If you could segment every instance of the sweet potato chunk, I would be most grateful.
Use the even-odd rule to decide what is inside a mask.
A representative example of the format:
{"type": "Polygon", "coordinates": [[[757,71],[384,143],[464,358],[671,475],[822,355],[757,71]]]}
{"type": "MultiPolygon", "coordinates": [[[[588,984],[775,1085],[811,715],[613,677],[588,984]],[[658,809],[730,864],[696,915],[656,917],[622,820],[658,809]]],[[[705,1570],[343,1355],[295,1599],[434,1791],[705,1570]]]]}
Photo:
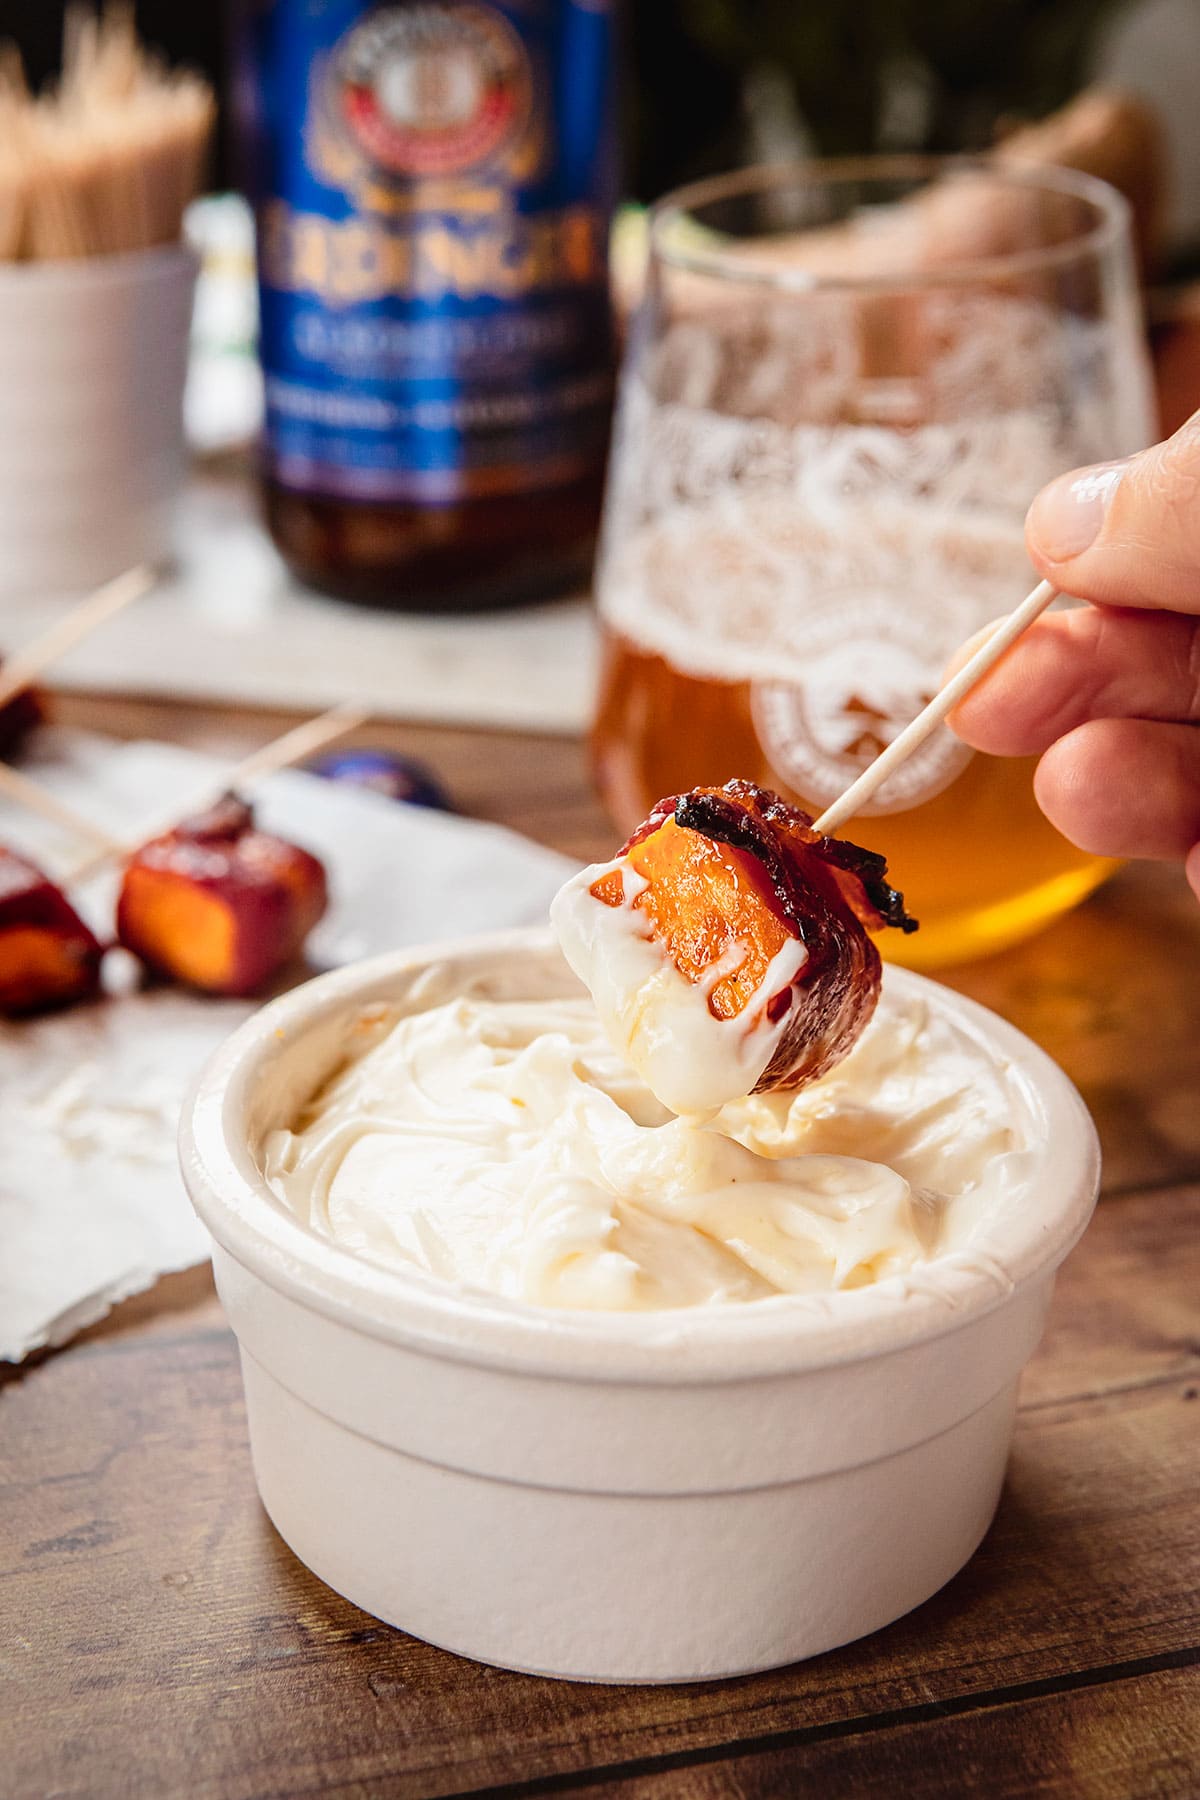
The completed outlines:
{"type": "MultiPolygon", "coordinates": [[[[732,781],[718,789],[700,789],[661,801],[620,853],[627,864],[651,884],[633,901],[681,973],[697,984],[722,960],[742,960],[714,983],[708,1005],[715,1018],[736,1018],[760,989],[770,963],[790,937],[802,943],[807,954],[798,975],[780,994],[766,996],[766,1018],[774,1025],[786,1017],[786,1027],[754,1091],[798,1087],[826,1072],[847,1054],[873,1014],[880,986],[881,961],[867,930],[891,924],[907,932],[916,929],[899,893],[887,885],[885,859],[856,845],[814,834],[810,817],[752,782],[732,781]]],[[[593,888],[594,897],[615,904],[593,888]]]]}
{"type": "Polygon", "coordinates": [[[737,965],[713,984],[706,1001],[712,1015],[723,1020],[738,1016],[760,988],[770,964],[793,931],[780,914],[760,867],[749,854],[679,826],[672,817],[628,852],[627,864],[650,883],[632,904],[645,916],[676,966],[692,982],[700,982],[713,965],[723,960],[737,965]]]}
{"type": "Polygon", "coordinates": [[[0,1014],[14,1016],[68,1004],[97,993],[102,952],[100,944],[60,890],[36,866],[0,846],[0,1014]]]}
{"type": "Polygon", "coordinates": [[[127,863],[118,902],[117,927],[119,941],[158,974],[210,993],[238,996],[258,992],[292,960],[328,904],[323,865],[307,851],[255,828],[251,808],[231,795],[207,813],[144,845],[127,863]]]}

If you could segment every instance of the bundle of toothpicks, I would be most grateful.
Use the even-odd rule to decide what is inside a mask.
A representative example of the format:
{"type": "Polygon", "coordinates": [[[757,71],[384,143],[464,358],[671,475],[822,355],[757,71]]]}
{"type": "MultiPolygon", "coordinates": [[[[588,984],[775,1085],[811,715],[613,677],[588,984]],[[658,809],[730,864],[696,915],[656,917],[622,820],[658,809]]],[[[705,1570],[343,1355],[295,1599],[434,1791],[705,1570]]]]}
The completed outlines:
{"type": "Polygon", "coordinates": [[[185,208],[199,191],[216,111],[211,87],[197,75],[170,70],[137,40],[131,5],[111,3],[98,15],[87,4],[70,7],[66,17],[62,77],[56,86],[36,96],[29,90],[17,47],[0,43],[0,261],[74,259],[134,251],[179,240],[185,208]]]}

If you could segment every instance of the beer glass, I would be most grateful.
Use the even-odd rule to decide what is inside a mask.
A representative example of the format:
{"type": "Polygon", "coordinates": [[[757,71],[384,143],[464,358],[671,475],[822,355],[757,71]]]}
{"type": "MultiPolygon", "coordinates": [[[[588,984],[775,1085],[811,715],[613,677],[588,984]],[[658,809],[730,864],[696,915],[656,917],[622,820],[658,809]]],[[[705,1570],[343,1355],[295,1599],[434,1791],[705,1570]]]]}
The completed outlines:
{"type": "MultiPolygon", "coordinates": [[[[592,752],[599,788],[620,828],[631,828],[661,795],[742,775],[776,789],[815,814],[839,794],[936,691],[946,659],[967,636],[1023,598],[1035,579],[1023,543],[1023,513],[1041,485],[1063,469],[1136,451],[1152,438],[1150,390],[1125,202],[1106,185],[1078,174],[953,160],[874,159],[793,169],[761,169],[692,185],[652,210],[646,290],[628,339],[596,582],[604,656],[592,752]]],[[[885,855],[923,929],[887,952],[918,967],[954,961],[1015,941],[1084,897],[1115,866],[1073,848],[1041,816],[1031,791],[1032,762],[977,755],[942,727],[844,830],[885,855]]]]}

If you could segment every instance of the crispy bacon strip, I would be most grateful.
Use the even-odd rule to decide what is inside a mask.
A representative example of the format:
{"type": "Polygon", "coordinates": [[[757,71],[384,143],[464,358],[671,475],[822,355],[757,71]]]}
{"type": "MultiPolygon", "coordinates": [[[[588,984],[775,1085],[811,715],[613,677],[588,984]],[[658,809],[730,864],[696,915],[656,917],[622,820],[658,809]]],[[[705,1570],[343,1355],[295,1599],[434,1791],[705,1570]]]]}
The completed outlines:
{"type": "Polygon", "coordinates": [[[0,847],[0,1015],[15,1016],[69,1004],[98,992],[102,948],[61,891],[40,869],[10,850],[0,847]]]}
{"type": "Polygon", "coordinates": [[[117,908],[118,940],[157,973],[211,993],[242,997],[259,991],[292,960],[327,907],[324,866],[309,852],[255,828],[251,807],[231,794],[206,812],[142,846],[126,863],[117,908]]]}
{"type": "MultiPolygon", "coordinates": [[[[775,1024],[786,1012],[789,1023],[754,1091],[796,1088],[824,1074],[849,1052],[874,1012],[881,980],[880,956],[867,931],[889,925],[910,933],[918,924],[905,911],[902,895],[887,884],[885,858],[845,841],[815,834],[810,816],[749,781],[732,780],[721,788],[702,788],[661,800],[620,853],[651,884],[636,902],[682,972],[695,982],[737,942],[747,953],[739,969],[713,986],[708,1005],[716,1017],[735,1017],[764,978],[770,962],[789,936],[803,941],[808,956],[796,980],[767,1001],[767,1016],[775,1024]]],[[[619,896],[593,891],[596,898],[619,905],[619,896]]]]}

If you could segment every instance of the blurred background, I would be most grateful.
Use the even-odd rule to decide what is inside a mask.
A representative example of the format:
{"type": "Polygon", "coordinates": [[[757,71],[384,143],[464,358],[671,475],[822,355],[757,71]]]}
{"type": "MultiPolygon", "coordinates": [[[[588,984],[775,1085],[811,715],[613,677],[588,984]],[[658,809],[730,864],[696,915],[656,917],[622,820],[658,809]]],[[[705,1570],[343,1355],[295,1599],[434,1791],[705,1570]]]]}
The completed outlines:
{"type": "MultiPolygon", "coordinates": [[[[5,0],[0,65],[0,654],[27,641],[92,587],[139,564],[154,567],[153,600],[92,633],[55,665],[55,682],[83,693],[299,712],[351,700],[379,720],[586,740],[593,786],[622,834],[664,793],[742,773],[819,812],[922,706],[955,646],[1030,585],[1021,524],[1034,492],[1058,471],[1137,450],[1200,407],[1200,8],[1194,0],[567,0],[476,6],[337,0],[147,0],[97,7],[5,0]],[[975,165],[827,178],[814,160],[961,154],[975,165]],[[673,250],[647,208],[679,185],[726,176],[725,200],[683,202],[673,250]],[[785,187],[736,184],[763,164],[790,169],[785,187]]],[[[926,925],[917,954],[939,964],[1016,939],[1077,902],[1113,869],[1066,846],[1034,806],[1028,769],[965,756],[945,732],[908,797],[882,801],[864,830],[906,873],[926,925]]]]}
{"type": "MultiPolygon", "coordinates": [[[[1200,108],[1196,103],[1200,55],[1200,7],[1187,0],[813,0],[637,0],[623,16],[623,190],[643,202],[694,176],[798,154],[979,150],[1021,121],[1041,119],[1093,82],[1111,83],[1151,101],[1169,139],[1174,177],[1169,219],[1173,246],[1193,262],[1200,251],[1200,108]]],[[[135,13],[141,35],[171,59],[205,71],[224,96],[233,7],[206,0],[136,0],[135,13]]],[[[20,44],[31,80],[38,85],[60,64],[64,7],[58,0],[5,0],[0,28],[20,44]]],[[[229,181],[232,160],[226,107],[215,172],[218,183],[229,181]]]]}
{"type": "MultiPolygon", "coordinates": [[[[889,151],[954,151],[984,148],[1017,122],[1044,118],[1094,80],[1149,98],[1168,136],[1176,179],[1170,226],[1177,247],[1195,256],[1200,244],[1200,9],[1190,0],[859,0],[805,0],[642,0],[624,9],[624,190],[643,201],[695,176],[808,151],[828,155],[889,151]]],[[[233,7],[206,0],[136,0],[138,31],[172,60],[203,70],[223,93],[233,7]]],[[[5,0],[0,29],[17,40],[36,86],[59,67],[65,8],[58,0],[5,0]]],[[[219,132],[218,183],[231,171],[227,129],[219,132]]]]}

